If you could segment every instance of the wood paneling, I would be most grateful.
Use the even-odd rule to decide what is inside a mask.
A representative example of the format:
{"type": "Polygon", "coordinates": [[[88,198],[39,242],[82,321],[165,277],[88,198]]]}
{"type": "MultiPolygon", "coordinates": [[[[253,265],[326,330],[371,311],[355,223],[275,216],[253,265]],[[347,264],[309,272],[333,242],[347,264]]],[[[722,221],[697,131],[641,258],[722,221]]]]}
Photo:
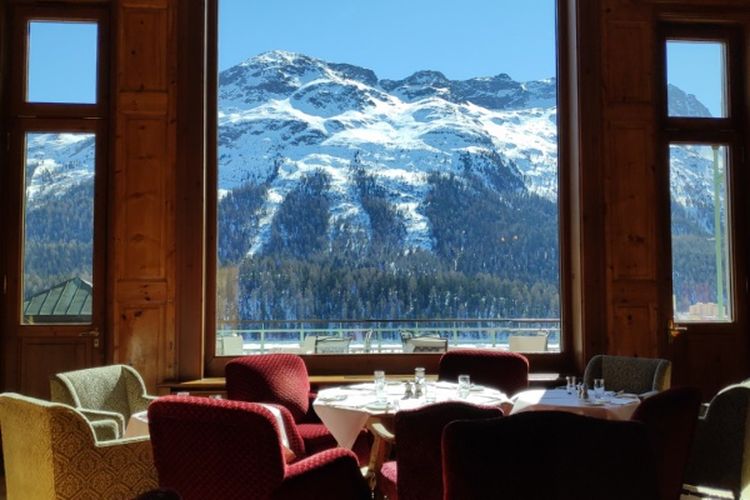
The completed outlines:
{"type": "Polygon", "coordinates": [[[608,129],[608,145],[605,156],[607,166],[605,191],[606,195],[608,223],[606,233],[612,280],[656,280],[655,255],[656,241],[654,213],[657,202],[655,168],[652,158],[655,145],[653,127],[650,123],[626,123],[612,122],[608,129]]]}
{"type": "Polygon", "coordinates": [[[652,29],[650,22],[614,21],[607,24],[605,31],[604,44],[604,50],[610,63],[605,66],[605,84],[609,101],[621,103],[650,103],[652,98],[653,72],[649,55],[651,51],[653,41],[650,34],[652,29]]]}
{"type": "Polygon", "coordinates": [[[21,393],[49,400],[50,395],[49,386],[49,376],[56,373],[90,367],[92,360],[90,342],[84,338],[60,338],[56,339],[48,338],[35,338],[22,338],[19,343],[20,375],[21,384],[19,388],[21,393]]]}
{"type": "Polygon", "coordinates": [[[111,357],[113,361],[130,364],[140,371],[150,390],[155,390],[158,383],[176,375],[175,291],[175,231],[176,105],[175,78],[177,67],[174,25],[177,3],[173,0],[134,1],[118,0],[117,77],[115,84],[116,115],[111,240],[113,314],[111,320],[113,340],[111,357]]]}
{"type": "Polygon", "coordinates": [[[122,90],[142,91],[147,90],[161,91],[165,89],[167,82],[167,59],[169,39],[168,26],[168,17],[169,13],[163,2],[141,2],[140,5],[153,4],[155,8],[141,8],[137,6],[122,6],[120,20],[120,60],[118,78],[122,90]]]}

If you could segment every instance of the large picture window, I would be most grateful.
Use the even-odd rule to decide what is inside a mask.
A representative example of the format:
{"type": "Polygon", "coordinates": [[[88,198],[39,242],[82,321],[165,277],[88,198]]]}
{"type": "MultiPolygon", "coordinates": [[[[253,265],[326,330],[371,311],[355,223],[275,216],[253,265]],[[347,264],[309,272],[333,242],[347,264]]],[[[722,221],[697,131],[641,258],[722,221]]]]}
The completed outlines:
{"type": "Polygon", "coordinates": [[[310,353],[441,351],[454,346],[482,346],[525,351],[559,352],[561,343],[556,6],[554,0],[515,2],[472,0],[460,4],[427,1],[370,3],[333,0],[325,2],[248,2],[244,0],[219,0],[218,21],[216,240],[216,355],[277,351],[310,353]]]}

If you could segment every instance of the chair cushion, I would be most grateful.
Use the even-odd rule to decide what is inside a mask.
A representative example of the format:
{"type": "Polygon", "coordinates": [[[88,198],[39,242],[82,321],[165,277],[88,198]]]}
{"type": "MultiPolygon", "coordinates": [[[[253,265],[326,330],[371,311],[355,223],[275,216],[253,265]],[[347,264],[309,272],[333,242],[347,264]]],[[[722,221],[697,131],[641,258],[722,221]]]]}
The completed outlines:
{"type": "MultiPolygon", "coordinates": [[[[381,493],[388,498],[388,500],[398,500],[397,483],[397,466],[396,461],[390,461],[383,464],[378,474],[377,481],[378,487],[381,493]]],[[[436,480],[440,478],[424,478],[424,480],[436,480]]]]}

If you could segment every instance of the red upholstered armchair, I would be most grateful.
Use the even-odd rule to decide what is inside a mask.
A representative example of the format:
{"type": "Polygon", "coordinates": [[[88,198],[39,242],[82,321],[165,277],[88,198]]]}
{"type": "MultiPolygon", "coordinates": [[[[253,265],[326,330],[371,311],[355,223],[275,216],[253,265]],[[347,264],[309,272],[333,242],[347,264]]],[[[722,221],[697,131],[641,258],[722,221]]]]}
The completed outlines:
{"type": "Polygon", "coordinates": [[[418,409],[401,411],[396,414],[394,426],[397,445],[396,461],[387,462],[382,466],[377,483],[381,493],[391,500],[443,500],[441,448],[441,438],[444,427],[450,422],[461,419],[475,419],[499,417],[504,414],[499,408],[481,407],[461,402],[446,402],[427,406],[418,409]]]}
{"type": "MultiPolygon", "coordinates": [[[[302,358],[294,354],[272,354],[245,356],[234,359],[227,363],[225,370],[227,396],[231,400],[271,403],[286,407],[292,415],[304,442],[305,452],[311,454],[337,446],[336,440],[319,420],[312,407],[309,381],[307,369],[302,358]]],[[[353,448],[361,464],[366,464],[369,459],[370,449],[370,439],[365,431],[356,441],[353,448]]]]}
{"type": "Polygon", "coordinates": [[[369,498],[369,490],[359,470],[354,453],[343,449],[328,450],[290,464],[285,464],[278,427],[273,415],[265,406],[244,402],[180,396],[168,396],[155,401],[148,407],[151,440],[160,487],[175,490],[183,500],[231,499],[287,499],[352,500],[369,498]]]}
{"type": "Polygon", "coordinates": [[[447,352],[441,358],[439,364],[439,380],[456,381],[459,374],[469,374],[473,383],[490,386],[504,392],[509,396],[528,387],[528,376],[529,366],[527,358],[521,354],[487,349],[461,349],[447,352]]]}
{"type": "Polygon", "coordinates": [[[527,412],[501,418],[469,421],[459,420],[446,425],[443,435],[444,500],[487,500],[501,498],[532,500],[656,500],[659,495],[646,425],[632,421],[610,421],[561,412],[527,412]]]}
{"type": "Polygon", "coordinates": [[[632,420],[640,421],[647,425],[656,463],[662,500],[676,500],[680,497],[691,446],[698,418],[701,401],[701,392],[696,388],[683,387],[670,389],[646,398],[633,413],[632,420]]]}

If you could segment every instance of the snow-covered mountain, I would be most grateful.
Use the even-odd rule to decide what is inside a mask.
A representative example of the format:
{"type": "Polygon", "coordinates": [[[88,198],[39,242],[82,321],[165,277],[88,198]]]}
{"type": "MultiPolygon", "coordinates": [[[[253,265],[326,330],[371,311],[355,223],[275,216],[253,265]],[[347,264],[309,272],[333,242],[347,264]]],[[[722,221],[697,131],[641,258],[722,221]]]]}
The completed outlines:
{"type": "MultiPolygon", "coordinates": [[[[455,81],[436,71],[419,71],[402,80],[380,80],[372,70],[347,64],[331,63],[305,55],[281,51],[262,53],[220,73],[219,83],[219,188],[221,197],[247,186],[263,186],[262,197],[254,214],[253,229],[247,232],[246,250],[252,255],[262,251],[269,241],[280,204],[312,174],[322,172],[328,177],[327,192],[331,232],[340,220],[366,235],[372,235],[373,220],[364,206],[359,183],[364,174],[404,226],[403,247],[430,250],[435,246],[434,228],[425,208],[425,200],[433,186],[427,180],[436,174],[478,179],[502,199],[505,192],[524,193],[557,203],[557,126],[556,83],[554,79],[519,83],[506,74],[455,81]]],[[[78,134],[34,134],[28,142],[27,195],[31,207],[51,196],[62,196],[72,186],[93,179],[93,136],[78,134]]],[[[704,149],[678,148],[673,152],[672,185],[677,201],[699,220],[711,201],[710,157],[704,149]]],[[[709,112],[695,97],[670,86],[670,108],[687,116],[705,116],[709,112]]],[[[699,224],[707,228],[708,218],[699,224]]]]}
{"type": "Polygon", "coordinates": [[[357,197],[354,163],[375,181],[405,223],[407,247],[431,248],[431,229],[422,209],[428,186],[426,179],[432,173],[463,175],[468,169],[482,177],[502,169],[518,180],[517,186],[551,200],[556,199],[557,165],[555,79],[524,83],[514,82],[507,74],[455,82],[436,71],[420,71],[400,81],[381,80],[370,70],[344,64],[333,64],[299,54],[277,51],[259,55],[221,73],[219,91],[219,189],[230,190],[246,183],[269,183],[259,231],[250,251],[255,253],[266,243],[276,209],[301,179],[315,171],[324,171],[330,178],[331,215],[334,219],[345,218],[367,230],[367,217],[357,197]]]}

